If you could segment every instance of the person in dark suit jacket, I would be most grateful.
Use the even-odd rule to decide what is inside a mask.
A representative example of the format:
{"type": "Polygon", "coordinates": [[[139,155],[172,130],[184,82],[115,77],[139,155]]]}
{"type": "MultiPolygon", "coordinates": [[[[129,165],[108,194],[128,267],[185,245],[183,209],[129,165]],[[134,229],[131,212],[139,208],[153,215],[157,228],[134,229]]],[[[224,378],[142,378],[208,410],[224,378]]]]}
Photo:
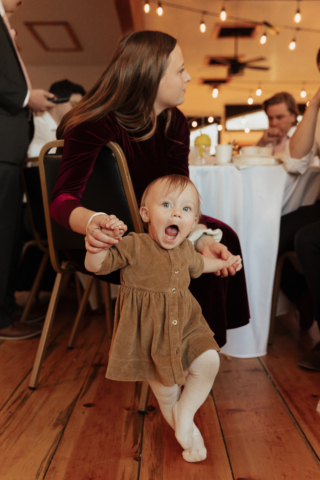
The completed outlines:
{"type": "Polygon", "coordinates": [[[14,300],[13,278],[20,254],[20,225],[22,206],[22,189],[20,175],[20,166],[27,153],[27,149],[33,135],[33,127],[32,112],[45,111],[54,105],[47,100],[55,95],[43,90],[32,90],[24,65],[16,48],[11,28],[6,13],[12,14],[22,2],[18,0],[0,0],[0,267],[0,339],[23,339],[32,337],[40,333],[40,327],[18,323],[14,321],[14,313],[17,307],[14,300]]]}

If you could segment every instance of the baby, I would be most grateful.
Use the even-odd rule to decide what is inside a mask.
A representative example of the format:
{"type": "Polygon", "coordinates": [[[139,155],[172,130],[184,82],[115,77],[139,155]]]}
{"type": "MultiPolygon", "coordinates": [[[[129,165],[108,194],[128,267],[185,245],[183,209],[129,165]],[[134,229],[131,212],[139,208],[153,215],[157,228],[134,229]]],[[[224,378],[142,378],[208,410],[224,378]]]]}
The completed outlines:
{"type": "Polygon", "coordinates": [[[121,239],[127,228],[119,219],[111,218],[106,227],[120,241],[110,249],[95,253],[87,252],[85,262],[86,270],[103,275],[121,268],[121,285],[116,304],[114,329],[106,378],[123,381],[148,381],[158,402],[163,415],[175,432],[175,436],[183,449],[183,458],[190,463],[204,460],[207,454],[203,439],[194,422],[194,416],[209,394],[219,367],[218,345],[214,339],[214,335],[202,315],[201,308],[189,290],[190,277],[197,278],[203,273],[220,271],[224,267],[233,265],[236,269],[241,263],[240,256],[232,256],[227,260],[208,258],[198,254],[187,237],[196,226],[200,216],[200,196],[194,184],[185,176],[171,175],[154,180],[147,188],[142,198],[140,215],[148,227],[148,233],[138,234],[132,233],[121,239]]]}

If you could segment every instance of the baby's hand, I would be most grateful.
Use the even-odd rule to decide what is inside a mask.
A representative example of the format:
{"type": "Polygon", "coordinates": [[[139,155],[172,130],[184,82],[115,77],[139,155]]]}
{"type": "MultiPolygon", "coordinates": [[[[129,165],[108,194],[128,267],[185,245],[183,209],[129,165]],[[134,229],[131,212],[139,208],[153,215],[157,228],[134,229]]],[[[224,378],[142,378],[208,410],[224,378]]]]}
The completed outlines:
{"type": "Polygon", "coordinates": [[[100,223],[101,228],[102,232],[120,241],[123,239],[121,238],[127,230],[127,226],[120,220],[114,215],[110,215],[108,219],[103,219],[100,223]]]}
{"type": "Polygon", "coordinates": [[[232,255],[225,261],[224,260],[225,265],[223,266],[228,267],[233,266],[237,272],[242,269],[242,260],[239,254],[236,256],[232,255]]]}

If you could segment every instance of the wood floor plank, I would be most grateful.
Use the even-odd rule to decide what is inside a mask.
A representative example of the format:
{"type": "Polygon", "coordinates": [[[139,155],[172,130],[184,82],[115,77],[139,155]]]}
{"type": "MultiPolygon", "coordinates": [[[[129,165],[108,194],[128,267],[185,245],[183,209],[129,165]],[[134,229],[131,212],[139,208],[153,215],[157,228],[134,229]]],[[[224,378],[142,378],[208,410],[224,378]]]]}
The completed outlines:
{"type": "Polygon", "coordinates": [[[183,460],[182,455],[182,449],[175,438],[173,431],[164,419],[160,411],[157,403],[152,393],[149,402],[148,412],[145,418],[142,449],[141,463],[139,480],[171,480],[175,479],[192,480],[206,480],[210,479],[219,480],[233,480],[215,408],[212,397],[208,396],[207,400],[197,413],[195,418],[195,422],[203,435],[208,452],[208,456],[205,461],[191,464],[183,460]]]}
{"type": "Polygon", "coordinates": [[[292,342],[286,330],[278,328],[273,345],[268,348],[268,354],[260,359],[267,370],[296,420],[312,446],[320,460],[320,418],[319,414],[316,410],[317,404],[320,398],[320,372],[315,372],[302,369],[297,366],[297,361],[303,354],[299,347],[292,342]]]}
{"type": "Polygon", "coordinates": [[[57,342],[53,341],[50,345],[52,352],[45,361],[39,386],[36,391],[30,391],[28,387],[29,377],[22,383],[0,413],[0,464],[1,480],[42,479],[50,463],[87,376],[93,360],[105,332],[105,327],[103,317],[92,317],[92,321],[84,320],[74,350],[67,350],[66,345],[70,330],[65,330],[57,342]]]}
{"type": "Polygon", "coordinates": [[[84,480],[91,479],[134,480],[138,479],[139,455],[143,417],[138,413],[138,384],[134,382],[119,382],[108,380],[105,376],[110,340],[106,339],[95,359],[89,377],[79,398],[47,474],[44,480],[84,480]]]}
{"type": "Polygon", "coordinates": [[[235,480],[241,478],[253,480],[277,480],[281,479],[296,480],[320,480],[320,469],[316,460],[288,413],[278,394],[267,376],[258,359],[241,359],[233,358],[230,362],[222,356],[221,367],[213,389],[215,401],[235,480]]]}
{"type": "MultiPolygon", "coordinates": [[[[39,337],[21,341],[3,341],[0,346],[0,365],[5,365],[6,368],[0,368],[0,410],[16,389],[31,371],[36,354],[39,342],[39,337]]],[[[50,336],[50,341],[56,337],[63,327],[75,318],[77,305],[65,300],[67,298],[62,298],[58,307],[56,318],[54,322],[50,336]]]]}

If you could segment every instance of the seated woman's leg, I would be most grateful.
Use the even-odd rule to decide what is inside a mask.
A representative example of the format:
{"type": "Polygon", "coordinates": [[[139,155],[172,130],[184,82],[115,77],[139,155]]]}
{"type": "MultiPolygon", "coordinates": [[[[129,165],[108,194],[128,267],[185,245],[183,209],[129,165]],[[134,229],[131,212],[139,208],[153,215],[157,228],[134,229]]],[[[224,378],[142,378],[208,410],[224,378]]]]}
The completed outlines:
{"type": "MultiPolygon", "coordinates": [[[[200,278],[191,280],[190,290],[201,306],[204,316],[210,327],[215,333],[215,339],[221,348],[226,342],[226,330],[240,327],[248,323],[250,316],[244,269],[232,276],[222,278],[212,274],[203,274],[200,278]]],[[[214,229],[220,228],[223,233],[221,243],[227,246],[230,252],[235,255],[241,255],[241,249],[239,240],[237,235],[229,226],[224,223],[206,216],[203,216],[202,222],[206,223],[207,227],[214,229]]]]}

